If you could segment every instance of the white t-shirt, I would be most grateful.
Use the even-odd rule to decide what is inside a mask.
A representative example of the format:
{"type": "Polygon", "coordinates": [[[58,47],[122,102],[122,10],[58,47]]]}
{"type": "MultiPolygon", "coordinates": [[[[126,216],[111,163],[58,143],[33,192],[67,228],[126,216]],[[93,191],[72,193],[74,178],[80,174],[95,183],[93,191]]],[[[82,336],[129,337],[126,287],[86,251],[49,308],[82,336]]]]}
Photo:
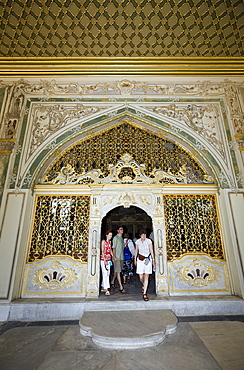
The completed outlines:
{"type": "Polygon", "coordinates": [[[149,253],[150,255],[150,251],[149,247],[152,243],[152,241],[150,239],[146,238],[143,243],[140,238],[136,241],[136,245],[138,245],[138,250],[139,254],[144,255],[142,256],[148,257],[149,253]]]}

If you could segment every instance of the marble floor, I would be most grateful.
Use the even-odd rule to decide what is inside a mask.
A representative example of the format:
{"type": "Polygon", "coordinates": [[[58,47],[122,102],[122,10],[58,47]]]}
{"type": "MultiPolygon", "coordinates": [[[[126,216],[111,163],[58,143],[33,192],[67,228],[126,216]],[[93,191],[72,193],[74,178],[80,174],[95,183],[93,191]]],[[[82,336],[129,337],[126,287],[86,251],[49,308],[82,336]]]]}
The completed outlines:
{"type": "Polygon", "coordinates": [[[0,370],[7,370],[90,370],[104,369],[109,370],[192,370],[213,370],[217,369],[230,370],[244,370],[244,315],[237,316],[214,316],[178,317],[179,321],[177,331],[165,339],[163,343],[151,348],[124,350],[116,350],[102,349],[93,344],[90,337],[85,337],[80,334],[78,321],[14,322],[0,323],[0,370]]]}

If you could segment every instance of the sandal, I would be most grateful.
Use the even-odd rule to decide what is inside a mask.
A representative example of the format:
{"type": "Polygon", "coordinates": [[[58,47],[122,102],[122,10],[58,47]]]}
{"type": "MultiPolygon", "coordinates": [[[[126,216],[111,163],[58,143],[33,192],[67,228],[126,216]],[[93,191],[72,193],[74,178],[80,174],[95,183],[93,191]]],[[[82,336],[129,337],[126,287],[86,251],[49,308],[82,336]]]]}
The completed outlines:
{"type": "Polygon", "coordinates": [[[109,296],[110,294],[109,290],[108,292],[107,290],[105,293],[106,296],[109,296]]]}
{"type": "Polygon", "coordinates": [[[123,288],[124,289],[119,289],[120,293],[124,294],[127,293],[125,289],[123,288]]]}
{"type": "Polygon", "coordinates": [[[141,289],[142,294],[144,294],[144,288],[141,289]]]}
{"type": "Polygon", "coordinates": [[[114,289],[115,289],[115,284],[111,284],[111,288],[114,289]]]}
{"type": "Polygon", "coordinates": [[[144,301],[149,301],[149,299],[147,295],[148,294],[143,294],[143,297],[144,301]]]}

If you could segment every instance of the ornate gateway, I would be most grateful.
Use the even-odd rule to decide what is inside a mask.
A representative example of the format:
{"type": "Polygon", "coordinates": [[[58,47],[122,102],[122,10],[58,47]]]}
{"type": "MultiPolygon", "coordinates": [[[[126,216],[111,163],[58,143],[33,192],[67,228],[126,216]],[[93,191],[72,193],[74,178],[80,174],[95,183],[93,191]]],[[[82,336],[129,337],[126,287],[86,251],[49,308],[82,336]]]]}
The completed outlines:
{"type": "Polygon", "coordinates": [[[228,292],[227,272],[220,231],[215,193],[216,183],[213,173],[208,170],[187,150],[175,142],[164,138],[164,133],[156,134],[141,128],[126,119],[91,137],[78,141],[60,154],[38,178],[36,188],[37,193],[34,219],[27,264],[27,271],[23,292],[24,296],[38,296],[38,286],[41,294],[50,295],[67,296],[68,292],[74,296],[98,296],[99,290],[101,222],[104,216],[115,207],[121,206],[128,208],[133,205],[142,209],[151,217],[154,228],[154,245],[157,263],[156,277],[156,294],[161,295],[184,293],[188,294],[193,290],[201,294],[211,291],[218,291],[218,284],[221,291],[228,292]],[[189,270],[193,265],[192,258],[198,263],[195,269],[189,270]]]}

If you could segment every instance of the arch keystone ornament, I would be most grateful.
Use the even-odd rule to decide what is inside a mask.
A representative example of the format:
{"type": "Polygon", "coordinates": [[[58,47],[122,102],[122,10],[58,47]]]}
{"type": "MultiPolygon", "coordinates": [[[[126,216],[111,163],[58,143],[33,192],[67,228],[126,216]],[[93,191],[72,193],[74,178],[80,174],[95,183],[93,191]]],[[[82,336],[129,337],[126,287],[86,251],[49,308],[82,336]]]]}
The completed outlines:
{"type": "Polygon", "coordinates": [[[118,201],[117,204],[124,204],[122,205],[126,208],[128,208],[133,204],[137,204],[137,203],[134,196],[130,194],[127,192],[126,192],[118,197],[118,201]]]}

